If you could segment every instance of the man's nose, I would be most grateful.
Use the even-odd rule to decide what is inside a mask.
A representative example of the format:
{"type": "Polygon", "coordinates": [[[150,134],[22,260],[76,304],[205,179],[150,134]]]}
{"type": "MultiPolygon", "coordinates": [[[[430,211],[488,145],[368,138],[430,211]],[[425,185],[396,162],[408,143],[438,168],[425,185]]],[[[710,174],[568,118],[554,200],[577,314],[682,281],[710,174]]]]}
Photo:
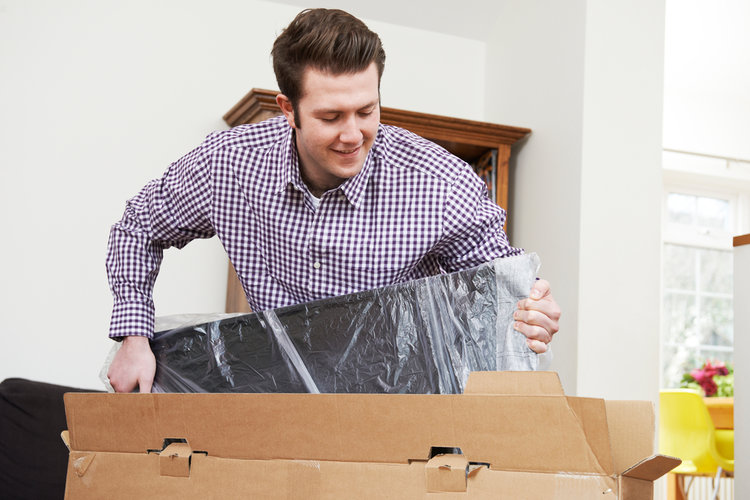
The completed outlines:
{"type": "Polygon", "coordinates": [[[356,116],[352,115],[342,122],[342,128],[340,132],[339,139],[342,143],[351,144],[358,144],[362,141],[363,136],[359,122],[356,116]]]}

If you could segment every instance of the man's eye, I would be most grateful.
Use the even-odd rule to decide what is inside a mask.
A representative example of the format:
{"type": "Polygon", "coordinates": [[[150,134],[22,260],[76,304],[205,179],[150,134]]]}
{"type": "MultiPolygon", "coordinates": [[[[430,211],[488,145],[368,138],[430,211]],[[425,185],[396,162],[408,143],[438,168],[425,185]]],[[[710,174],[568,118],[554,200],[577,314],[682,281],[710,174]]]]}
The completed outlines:
{"type": "Polygon", "coordinates": [[[333,122],[338,118],[336,117],[321,117],[319,118],[321,121],[328,122],[333,122]]]}

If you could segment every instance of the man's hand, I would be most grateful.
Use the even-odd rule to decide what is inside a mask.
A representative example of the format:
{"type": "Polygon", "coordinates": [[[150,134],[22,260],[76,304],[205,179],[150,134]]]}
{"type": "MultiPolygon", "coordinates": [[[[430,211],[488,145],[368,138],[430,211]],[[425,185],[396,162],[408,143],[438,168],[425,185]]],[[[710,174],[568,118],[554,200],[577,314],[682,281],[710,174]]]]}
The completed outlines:
{"type": "Polygon", "coordinates": [[[123,338],[122,345],[116,354],[109,368],[107,375],[113,388],[117,392],[132,392],[137,385],[141,393],[151,392],[156,366],[155,358],[149,344],[149,338],[141,336],[132,336],[123,338]]]}
{"type": "Polygon", "coordinates": [[[546,352],[548,343],[552,340],[553,335],[559,331],[559,320],[561,313],[559,306],[551,295],[549,283],[545,280],[537,280],[532,288],[529,298],[519,301],[514,316],[515,323],[514,328],[526,336],[529,347],[536,353],[546,352]]]}

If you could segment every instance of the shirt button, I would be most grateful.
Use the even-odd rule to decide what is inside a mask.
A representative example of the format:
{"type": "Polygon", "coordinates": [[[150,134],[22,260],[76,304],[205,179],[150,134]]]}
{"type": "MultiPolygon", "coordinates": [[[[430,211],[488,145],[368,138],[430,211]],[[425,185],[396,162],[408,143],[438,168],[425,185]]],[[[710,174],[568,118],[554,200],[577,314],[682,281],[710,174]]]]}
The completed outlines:
{"type": "Polygon", "coordinates": [[[320,262],[315,262],[313,265],[313,266],[315,269],[319,269],[321,266],[320,262]]]}

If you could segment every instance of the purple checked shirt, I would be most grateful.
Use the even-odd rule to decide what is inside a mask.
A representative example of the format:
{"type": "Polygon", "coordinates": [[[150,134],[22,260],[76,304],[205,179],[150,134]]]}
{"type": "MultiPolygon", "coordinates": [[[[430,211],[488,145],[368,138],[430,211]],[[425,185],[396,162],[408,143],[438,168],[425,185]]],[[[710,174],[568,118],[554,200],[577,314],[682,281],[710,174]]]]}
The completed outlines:
{"type": "Polygon", "coordinates": [[[154,313],[152,290],[165,248],[185,246],[191,239],[218,236],[237,272],[252,309],[258,311],[384,286],[442,272],[451,272],[472,267],[496,258],[519,254],[522,250],[511,247],[503,230],[505,211],[487,198],[486,186],[466,163],[436,145],[405,130],[380,124],[377,137],[360,173],[333,190],[324,193],[316,210],[310,192],[301,179],[293,131],[282,116],[262,122],[213,133],[201,145],[170,166],[163,177],[147,184],[138,195],[128,201],[123,218],[111,228],[106,268],[115,300],[109,336],[153,335],[154,313]]]}

